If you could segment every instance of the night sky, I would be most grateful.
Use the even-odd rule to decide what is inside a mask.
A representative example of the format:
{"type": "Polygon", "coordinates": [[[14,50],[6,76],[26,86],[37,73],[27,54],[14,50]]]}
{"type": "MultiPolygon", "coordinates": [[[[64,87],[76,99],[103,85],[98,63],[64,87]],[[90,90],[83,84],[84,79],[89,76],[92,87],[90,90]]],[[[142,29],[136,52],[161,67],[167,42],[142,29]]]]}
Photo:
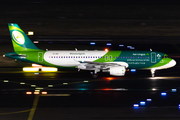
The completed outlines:
{"type": "Polygon", "coordinates": [[[30,30],[34,31],[36,36],[54,36],[52,35],[61,36],[71,36],[75,35],[82,36],[82,35],[87,36],[180,36],[180,4],[176,1],[150,1],[142,0],[138,1],[130,0],[125,1],[121,0],[117,2],[118,1],[103,1],[101,0],[97,1],[93,0],[89,1],[74,0],[58,1],[42,0],[38,0],[25,1],[21,0],[19,1],[1,1],[0,8],[0,36],[8,36],[9,32],[7,27],[7,23],[11,22],[18,23],[21,28],[26,32],[30,30]]]}

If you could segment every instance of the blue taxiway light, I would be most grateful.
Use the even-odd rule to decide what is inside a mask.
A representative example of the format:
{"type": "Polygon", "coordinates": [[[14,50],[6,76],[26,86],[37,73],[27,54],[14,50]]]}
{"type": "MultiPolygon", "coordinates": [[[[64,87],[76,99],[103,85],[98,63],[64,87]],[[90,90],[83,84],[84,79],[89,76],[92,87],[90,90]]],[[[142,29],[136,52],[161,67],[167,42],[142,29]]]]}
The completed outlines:
{"type": "Polygon", "coordinates": [[[178,90],[176,89],[171,89],[172,92],[176,92],[178,90]]]}
{"type": "Polygon", "coordinates": [[[134,109],[138,109],[139,108],[139,104],[133,104],[134,109]]]}
{"type": "Polygon", "coordinates": [[[166,96],[168,94],[166,92],[162,92],[161,95],[162,96],[166,96]]]}
{"type": "Polygon", "coordinates": [[[141,101],[140,104],[141,105],[143,106],[147,104],[146,103],[145,101],[141,101]]]}
{"type": "Polygon", "coordinates": [[[109,46],[113,45],[110,43],[105,44],[108,46],[109,46]]]}
{"type": "Polygon", "coordinates": [[[120,44],[119,47],[124,47],[124,45],[120,44]]]}
{"type": "Polygon", "coordinates": [[[136,69],[132,69],[129,71],[133,72],[136,72],[136,69]]]}
{"type": "Polygon", "coordinates": [[[145,101],[151,102],[152,100],[153,99],[148,99],[145,101]]]}
{"type": "Polygon", "coordinates": [[[95,45],[95,42],[90,42],[90,45],[95,45]]]}

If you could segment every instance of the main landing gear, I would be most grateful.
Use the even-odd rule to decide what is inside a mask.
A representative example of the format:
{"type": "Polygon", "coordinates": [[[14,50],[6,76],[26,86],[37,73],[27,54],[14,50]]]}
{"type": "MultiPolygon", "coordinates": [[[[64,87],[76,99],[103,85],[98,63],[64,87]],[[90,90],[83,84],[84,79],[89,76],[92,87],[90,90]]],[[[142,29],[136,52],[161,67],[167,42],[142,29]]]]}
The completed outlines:
{"type": "Polygon", "coordinates": [[[155,77],[155,73],[156,69],[151,69],[151,73],[152,77],[155,77]]]}
{"type": "Polygon", "coordinates": [[[93,71],[95,72],[91,72],[93,78],[97,78],[98,76],[97,72],[101,72],[99,71],[101,70],[97,69],[95,70],[93,71]]]}

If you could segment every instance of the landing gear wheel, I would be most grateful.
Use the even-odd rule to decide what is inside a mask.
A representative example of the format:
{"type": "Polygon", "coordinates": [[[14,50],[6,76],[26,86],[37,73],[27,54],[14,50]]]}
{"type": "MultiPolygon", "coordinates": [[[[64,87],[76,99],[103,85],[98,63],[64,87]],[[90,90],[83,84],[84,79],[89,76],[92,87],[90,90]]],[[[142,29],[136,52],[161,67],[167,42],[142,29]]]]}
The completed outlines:
{"type": "Polygon", "coordinates": [[[93,79],[94,78],[97,78],[98,76],[98,74],[92,74],[93,79]]]}

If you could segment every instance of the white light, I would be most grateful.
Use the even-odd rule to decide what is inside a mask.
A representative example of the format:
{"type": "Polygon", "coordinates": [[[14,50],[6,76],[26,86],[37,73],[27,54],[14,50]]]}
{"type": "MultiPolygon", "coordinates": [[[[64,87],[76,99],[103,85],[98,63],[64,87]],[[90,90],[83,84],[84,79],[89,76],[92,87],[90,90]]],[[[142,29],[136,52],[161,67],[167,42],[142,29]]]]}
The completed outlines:
{"type": "Polygon", "coordinates": [[[28,35],[34,35],[34,32],[32,31],[28,31],[28,35]]]}
{"type": "Polygon", "coordinates": [[[22,84],[26,84],[23,82],[19,83],[22,84]]]}
{"type": "Polygon", "coordinates": [[[53,87],[53,85],[48,85],[48,87],[53,87]]]}
{"type": "Polygon", "coordinates": [[[4,82],[10,82],[8,80],[4,80],[4,82]]]}
{"type": "Polygon", "coordinates": [[[41,90],[36,90],[34,91],[39,92],[41,90]]]}
{"type": "Polygon", "coordinates": [[[86,82],[90,82],[88,81],[83,81],[86,82]]]}
{"type": "Polygon", "coordinates": [[[40,69],[44,72],[55,72],[59,70],[57,68],[49,67],[43,67],[40,69]]]}
{"type": "Polygon", "coordinates": [[[156,91],[157,89],[156,88],[152,88],[152,91],[156,91]]]}
{"type": "Polygon", "coordinates": [[[32,43],[39,43],[39,41],[35,41],[32,43]]]}
{"type": "Polygon", "coordinates": [[[32,92],[26,92],[27,96],[28,95],[32,94],[32,92]]]}
{"type": "Polygon", "coordinates": [[[37,91],[35,91],[34,94],[38,95],[40,93],[37,91]]]}
{"type": "Polygon", "coordinates": [[[23,70],[25,72],[30,72],[39,71],[39,68],[26,67],[24,67],[23,70]]]}
{"type": "Polygon", "coordinates": [[[68,85],[68,83],[63,83],[63,85],[68,85]]]}
{"type": "Polygon", "coordinates": [[[48,92],[44,91],[40,94],[46,95],[47,93],[48,92]]]}
{"type": "Polygon", "coordinates": [[[36,85],[31,85],[31,87],[36,87],[36,85]]]}
{"type": "Polygon", "coordinates": [[[36,64],[35,65],[33,62],[32,67],[42,67],[42,65],[36,64]]]}
{"type": "Polygon", "coordinates": [[[38,86],[36,89],[40,90],[44,89],[39,87],[38,89],[38,86]]]}
{"type": "Polygon", "coordinates": [[[2,56],[5,57],[5,55],[2,56]]]}

